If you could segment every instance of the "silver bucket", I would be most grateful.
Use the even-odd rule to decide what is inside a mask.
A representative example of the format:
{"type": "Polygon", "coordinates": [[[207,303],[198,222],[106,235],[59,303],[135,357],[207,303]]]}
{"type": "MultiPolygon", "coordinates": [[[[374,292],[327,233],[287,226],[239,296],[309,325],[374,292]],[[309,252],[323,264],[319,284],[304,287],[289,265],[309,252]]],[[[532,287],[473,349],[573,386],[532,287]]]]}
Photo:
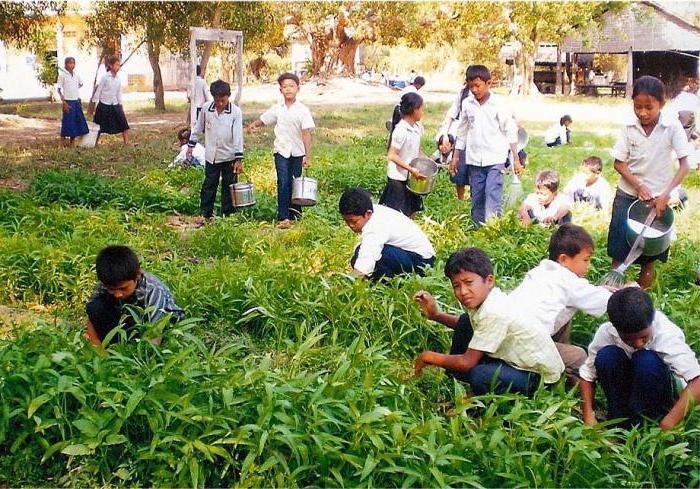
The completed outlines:
{"type": "MultiPolygon", "coordinates": [[[[673,229],[674,215],[672,210],[667,206],[662,215],[656,217],[645,232],[640,244],[643,256],[655,256],[664,252],[670,245],[673,233],[673,229]]],[[[629,208],[627,212],[626,231],[626,240],[631,247],[643,228],[644,223],[652,208],[653,202],[648,203],[637,199],[629,208]]]]}
{"type": "Polygon", "coordinates": [[[419,195],[426,195],[432,192],[434,184],[439,168],[436,162],[427,158],[419,157],[412,160],[409,166],[418,169],[418,171],[427,178],[420,180],[414,177],[410,172],[408,176],[407,188],[412,192],[419,195]]]}
{"type": "Polygon", "coordinates": [[[246,177],[248,181],[231,184],[230,189],[233,205],[236,208],[242,208],[252,206],[256,204],[253,183],[246,177]]]}
{"type": "Polygon", "coordinates": [[[317,204],[317,193],[318,183],[316,179],[304,175],[304,176],[294,178],[292,184],[292,194],[291,203],[298,206],[307,207],[313,206],[317,204]]]}

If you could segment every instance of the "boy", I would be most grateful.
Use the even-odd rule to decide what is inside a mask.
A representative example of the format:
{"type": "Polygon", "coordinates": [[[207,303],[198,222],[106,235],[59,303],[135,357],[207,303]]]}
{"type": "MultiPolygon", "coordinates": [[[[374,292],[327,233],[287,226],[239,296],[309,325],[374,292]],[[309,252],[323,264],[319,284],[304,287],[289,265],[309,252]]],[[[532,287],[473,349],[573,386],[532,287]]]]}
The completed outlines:
{"type": "Polygon", "coordinates": [[[640,423],[644,417],[660,420],[661,430],[671,429],[681,421],[694,402],[700,401],[700,367],[694,353],[686,342],[682,330],[655,308],[647,292],[640,288],[625,288],[614,293],[608,302],[607,310],[610,321],[600,326],[588,348],[588,358],[580,370],[583,420],[587,425],[596,425],[596,418],[593,406],[596,379],[600,382],[606,397],[609,419],[626,418],[622,426],[632,426],[640,423]],[[676,400],[675,376],[681,378],[687,385],[676,400]]]}
{"type": "Polygon", "coordinates": [[[415,363],[415,371],[418,376],[426,365],[434,365],[444,368],[457,379],[469,383],[473,392],[478,395],[487,393],[494,384],[496,394],[509,390],[531,396],[539,385],[541,377],[546,384],[556,383],[564,370],[564,365],[551,338],[529,318],[512,308],[508,297],[494,285],[493,267],[489,258],[481,249],[469,248],[452,253],[445,266],[445,275],[451,282],[454,293],[461,305],[467,308],[467,313],[460,316],[450,315],[439,311],[432,296],[427,291],[420,291],[414,297],[425,316],[455,330],[449,356],[428,350],[421,353],[415,363]]]}
{"type": "Polygon", "coordinates": [[[202,75],[201,66],[197,64],[196,69],[196,77],[193,98],[192,102],[196,108],[196,119],[199,119],[199,116],[205,103],[211,100],[212,96],[202,75]]]}
{"type": "Polygon", "coordinates": [[[350,263],[354,274],[376,280],[386,277],[391,278],[397,275],[414,272],[422,276],[424,268],[433,266],[435,259],[435,252],[429,240],[417,224],[400,212],[382,205],[373,205],[369,192],[359,188],[351,188],[344,191],[339,202],[339,210],[349,228],[354,232],[361,235],[361,243],[356,249],[350,263]]]}
{"type": "Polygon", "coordinates": [[[490,93],[490,71],[484,65],[472,65],[467,69],[466,76],[469,89],[473,96],[462,99],[457,132],[457,142],[450,168],[450,174],[455,176],[460,153],[466,151],[466,162],[469,167],[469,181],[472,205],[471,216],[474,223],[477,227],[485,223],[488,218],[500,215],[503,185],[503,171],[511,150],[513,157],[514,170],[519,176],[522,170],[517,148],[517,125],[511,113],[504,102],[496,95],[490,93]]]}
{"type": "Polygon", "coordinates": [[[215,100],[206,104],[200,114],[191,133],[186,158],[188,162],[192,160],[194,148],[201,137],[205,136],[205,175],[200,194],[201,201],[200,205],[202,217],[210,221],[213,217],[214,203],[220,178],[221,182],[221,214],[225,216],[230,215],[234,210],[229,186],[237,182],[237,175],[243,171],[243,129],[242,121],[243,117],[240,108],[228,101],[231,93],[229,84],[221,80],[217,80],[211,84],[211,92],[215,100]]]}
{"type": "Polygon", "coordinates": [[[584,349],[570,344],[571,319],[578,310],[597,317],[602,316],[605,312],[611,292],[604,287],[592,285],[584,277],[588,271],[595,244],[590,235],[584,228],[571,224],[564,224],[553,233],[550,239],[547,259],[541,261],[539,265],[527,272],[521,284],[510,293],[509,298],[512,302],[523,314],[536,320],[545,332],[552,337],[564,363],[569,378],[576,376],[587,355],[584,349]]]}
{"type": "Polygon", "coordinates": [[[204,168],[206,158],[205,153],[205,147],[198,143],[193,148],[191,161],[187,159],[187,155],[189,148],[188,144],[191,133],[190,129],[185,128],[178,131],[177,136],[178,142],[180,146],[180,153],[175,158],[173,162],[168,165],[168,168],[172,168],[181,165],[185,167],[190,165],[204,168]]]}
{"type": "MultiPolygon", "coordinates": [[[[171,314],[171,320],[176,321],[184,318],[184,312],[176,304],[169,289],[156,277],[141,270],[139,260],[133,251],[125,246],[108,246],[100,251],[96,260],[96,271],[99,282],[95,292],[86,305],[88,319],[87,328],[87,337],[93,344],[100,346],[109,332],[120,324],[122,316],[124,327],[130,334],[135,325],[135,320],[129,309],[134,306],[144,310],[148,322],[155,323],[167,314],[171,314]]],[[[154,344],[160,344],[160,338],[152,340],[154,344]]]]}
{"type": "Polygon", "coordinates": [[[558,195],[559,177],[556,171],[550,170],[544,170],[537,174],[535,181],[536,191],[528,195],[520,207],[519,214],[520,220],[523,225],[528,225],[533,222],[538,223],[542,226],[548,226],[552,224],[560,225],[571,221],[570,200],[564,195],[558,195]]]}
{"type": "Polygon", "coordinates": [[[301,206],[291,205],[293,178],[301,176],[302,166],[309,169],[311,162],[311,131],[315,125],[309,109],[295,99],[299,90],[299,78],[291,73],[284,73],[278,77],[279,89],[284,98],[283,102],[273,106],[261,115],[259,119],[250,124],[249,129],[254,130],[264,125],[275,124],[274,157],[277,179],[277,190],[278,204],[277,215],[279,223],[278,228],[287,230],[301,215],[301,206]]]}
{"type": "Polygon", "coordinates": [[[65,70],[59,70],[57,81],[57,89],[62,102],[62,123],[61,130],[62,146],[66,145],[65,139],[69,137],[69,145],[72,147],[76,138],[89,133],[89,129],[82,110],[80,95],[80,89],[83,85],[81,78],[75,71],[75,58],[71,57],[66,57],[64,62],[65,70]]]}
{"type": "Polygon", "coordinates": [[[579,173],[571,179],[564,189],[563,193],[567,195],[573,202],[587,202],[594,206],[596,210],[608,210],[612,199],[612,195],[610,186],[607,180],[601,176],[602,170],[602,160],[596,156],[589,156],[582,161],[579,173]]]}

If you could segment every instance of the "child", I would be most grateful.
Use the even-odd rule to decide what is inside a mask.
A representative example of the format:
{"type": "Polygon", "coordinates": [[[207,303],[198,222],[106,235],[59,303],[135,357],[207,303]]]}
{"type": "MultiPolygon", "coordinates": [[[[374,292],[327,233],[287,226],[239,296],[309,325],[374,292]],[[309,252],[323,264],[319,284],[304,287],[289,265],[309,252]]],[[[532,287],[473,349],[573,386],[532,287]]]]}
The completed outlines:
{"type": "Polygon", "coordinates": [[[595,382],[599,380],[607,401],[608,419],[625,418],[624,427],[640,424],[644,416],[659,421],[662,430],[669,430],[682,421],[694,402],[700,401],[700,366],[693,351],[686,342],[682,330],[668,319],[662,312],[655,310],[650,297],[642,288],[624,288],[614,293],[608,302],[607,309],[610,322],[600,325],[588,349],[588,358],[580,370],[583,421],[590,426],[597,422],[593,406],[595,382]],[[674,376],[688,384],[677,398],[674,376]]]}
{"type": "Polygon", "coordinates": [[[536,177],[535,181],[536,191],[528,195],[522,204],[519,211],[519,215],[522,225],[529,225],[531,222],[538,223],[542,226],[547,226],[553,224],[560,225],[571,221],[570,202],[569,198],[565,195],[558,194],[559,178],[557,172],[550,170],[542,170],[536,177]]]}
{"type": "MultiPolygon", "coordinates": [[[[448,166],[451,163],[454,147],[456,141],[453,135],[449,134],[439,134],[437,141],[437,149],[431,157],[437,163],[442,167],[448,166]]],[[[457,200],[464,200],[465,188],[468,182],[467,166],[462,155],[459,160],[455,174],[450,176],[450,181],[455,185],[457,200]]]]}
{"type": "Polygon", "coordinates": [[[460,154],[466,151],[466,162],[469,167],[469,181],[472,205],[471,216],[474,223],[477,227],[485,223],[488,218],[500,215],[503,186],[503,171],[511,150],[513,157],[514,171],[519,175],[522,169],[517,149],[517,125],[506,104],[496,95],[490,93],[491,80],[489,71],[484,65],[472,65],[467,69],[466,76],[469,88],[473,96],[465,98],[462,102],[457,133],[457,142],[450,170],[450,174],[456,174],[460,154]]]}
{"type": "MultiPolygon", "coordinates": [[[[651,76],[643,76],[635,81],[632,96],[635,116],[624,126],[612,151],[615,169],[621,176],[613,203],[611,220],[608,235],[608,254],[612,259],[612,269],[624,262],[630,250],[630,246],[626,239],[626,223],[628,210],[635,200],[654,201],[657,215],[661,215],[668,204],[671,191],[680,185],[688,170],[687,157],[689,150],[686,136],[680,123],[677,119],[661,112],[664,102],[664,84],[659,80],[651,76]],[[674,175],[672,155],[674,150],[680,166],[674,175]]],[[[654,276],[655,260],[667,261],[669,249],[657,256],[642,256],[635,261],[641,268],[638,283],[642,288],[647,289],[651,286],[654,276]]]]}
{"type": "Polygon", "coordinates": [[[201,137],[205,136],[205,175],[200,194],[200,205],[202,218],[212,220],[217,188],[221,179],[221,214],[226,217],[235,211],[229,187],[237,181],[237,175],[243,171],[243,117],[240,108],[228,100],[231,93],[229,84],[221,80],[217,80],[211,84],[211,92],[215,100],[206,104],[195,124],[190,137],[186,159],[192,160],[195,146],[201,137]]]}
{"type": "Polygon", "coordinates": [[[190,165],[204,168],[206,159],[205,154],[205,147],[198,143],[197,142],[192,152],[192,157],[189,161],[187,158],[187,154],[189,147],[188,143],[190,138],[191,132],[189,129],[185,128],[178,131],[177,138],[180,145],[180,153],[176,156],[174,160],[167,168],[171,168],[179,165],[188,166],[190,165]]]}
{"type": "Polygon", "coordinates": [[[96,88],[91,101],[97,105],[94,115],[94,122],[100,126],[96,141],[96,146],[102,133],[111,134],[122,133],[124,145],[128,145],[128,135],[129,127],[121,102],[121,81],[117,75],[121,65],[119,58],[115,56],[108,57],[106,65],[108,70],[96,88]]]}
{"type": "Polygon", "coordinates": [[[390,278],[405,273],[416,273],[422,276],[424,268],[433,266],[435,259],[435,252],[429,240],[417,224],[399,212],[382,205],[373,205],[369,193],[362,188],[351,188],[344,191],[339,202],[339,210],[345,221],[352,231],[361,235],[361,242],[355,251],[351,264],[354,274],[377,280],[384,277],[390,278]]]}
{"type": "Polygon", "coordinates": [[[411,80],[409,85],[402,90],[403,94],[408,93],[412,93],[410,92],[416,93],[425,85],[426,81],[423,76],[415,76],[414,80],[411,80]]]}
{"type": "Polygon", "coordinates": [[[419,291],[414,298],[425,316],[454,330],[450,354],[446,355],[431,351],[422,351],[415,363],[415,371],[418,376],[426,365],[433,365],[444,368],[457,379],[469,383],[473,392],[478,395],[488,392],[495,384],[495,393],[501,393],[509,389],[529,396],[538,388],[541,377],[546,384],[557,382],[564,370],[564,365],[551,338],[529,318],[515,311],[506,295],[494,285],[493,269],[490,259],[481,249],[469,248],[452,253],[445,266],[445,275],[451,281],[454,294],[463,307],[467,307],[467,313],[457,316],[440,312],[433,297],[427,291],[419,291]]]}
{"type": "Polygon", "coordinates": [[[416,93],[406,93],[401,97],[400,109],[401,121],[396,121],[390,135],[390,143],[387,156],[387,183],[380,198],[379,203],[399,211],[411,218],[419,211],[423,209],[423,204],[420,196],[411,192],[407,186],[409,172],[419,179],[425,178],[418,169],[408,166],[412,160],[423,155],[420,149],[420,142],[423,131],[423,127],[420,123],[423,113],[423,98],[416,93]]]}
{"type": "Polygon", "coordinates": [[[563,115],[560,119],[558,124],[553,124],[545,133],[544,141],[547,147],[552,147],[565,144],[570,144],[570,137],[571,131],[569,127],[572,123],[572,119],[570,115],[563,115]]]}
{"type": "Polygon", "coordinates": [[[83,114],[79,90],[83,84],[79,75],[74,72],[75,66],[75,58],[71,57],[66,57],[64,62],[65,70],[59,70],[57,85],[57,89],[62,102],[62,106],[63,112],[62,117],[61,136],[64,147],[65,145],[65,138],[69,138],[71,148],[76,138],[89,133],[89,129],[85,118],[83,114]]]}
{"type": "Polygon", "coordinates": [[[201,71],[201,65],[196,65],[196,75],[194,93],[192,102],[196,109],[196,118],[198,119],[204,104],[212,99],[212,97],[206,82],[203,77],[201,71]]]}
{"type": "Polygon", "coordinates": [[[594,206],[596,210],[607,210],[612,200],[611,192],[609,184],[605,178],[601,176],[602,170],[602,160],[596,156],[590,156],[583,160],[579,172],[571,179],[564,189],[564,193],[572,202],[587,202],[594,206]]]}
{"type": "Polygon", "coordinates": [[[275,124],[274,157],[277,179],[277,198],[278,202],[277,215],[280,229],[288,229],[301,215],[301,206],[291,205],[293,178],[301,176],[302,167],[309,168],[311,164],[311,131],[315,126],[310,110],[303,104],[296,100],[300,82],[298,77],[291,73],[284,73],[278,77],[279,89],[284,98],[283,102],[272,106],[249,126],[250,130],[254,130],[264,125],[275,124]]]}
{"type": "Polygon", "coordinates": [[[539,265],[527,272],[521,284],[510,293],[509,297],[513,304],[527,316],[535,319],[552,338],[563,360],[569,377],[577,375],[578,369],[586,359],[586,352],[581,348],[570,344],[571,319],[578,310],[597,317],[604,315],[611,292],[604,287],[592,285],[584,277],[588,271],[595,244],[590,235],[584,228],[571,224],[564,224],[553,233],[550,239],[547,259],[541,261],[539,265]]]}
{"type": "MultiPolygon", "coordinates": [[[[141,270],[139,260],[133,251],[125,246],[108,246],[100,251],[96,260],[96,270],[99,283],[94,294],[85,306],[88,318],[87,329],[87,337],[94,345],[101,345],[108,333],[123,321],[124,328],[130,335],[136,324],[131,308],[136,307],[142,309],[148,322],[155,323],[166,315],[171,315],[171,320],[176,321],[184,318],[184,312],[176,304],[169,289],[156,277],[141,270]]],[[[155,339],[152,343],[159,344],[161,339],[155,339]]]]}

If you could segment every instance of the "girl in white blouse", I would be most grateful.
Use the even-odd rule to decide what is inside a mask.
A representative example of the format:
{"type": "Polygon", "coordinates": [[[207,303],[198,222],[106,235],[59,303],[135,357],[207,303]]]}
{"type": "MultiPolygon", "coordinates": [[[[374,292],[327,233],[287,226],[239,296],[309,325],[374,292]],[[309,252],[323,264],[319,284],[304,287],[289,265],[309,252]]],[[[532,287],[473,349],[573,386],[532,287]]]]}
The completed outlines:
{"type": "Polygon", "coordinates": [[[107,71],[96,88],[91,101],[97,105],[94,115],[94,122],[100,126],[97,139],[99,142],[99,137],[102,133],[111,134],[116,134],[121,133],[123,138],[124,144],[128,144],[128,133],[129,127],[121,102],[121,82],[117,74],[121,66],[120,58],[111,55],[107,60],[107,71]]]}

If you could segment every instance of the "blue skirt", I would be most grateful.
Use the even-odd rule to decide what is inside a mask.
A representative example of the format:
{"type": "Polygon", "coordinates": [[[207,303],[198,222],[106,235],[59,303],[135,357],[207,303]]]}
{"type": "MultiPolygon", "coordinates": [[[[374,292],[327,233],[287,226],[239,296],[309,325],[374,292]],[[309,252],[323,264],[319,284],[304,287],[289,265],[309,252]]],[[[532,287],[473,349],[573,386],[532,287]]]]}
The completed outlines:
{"type": "Polygon", "coordinates": [[[70,107],[70,112],[63,112],[62,116],[61,137],[78,137],[89,133],[89,129],[83,113],[80,99],[75,100],[66,100],[66,101],[70,107]]]}

